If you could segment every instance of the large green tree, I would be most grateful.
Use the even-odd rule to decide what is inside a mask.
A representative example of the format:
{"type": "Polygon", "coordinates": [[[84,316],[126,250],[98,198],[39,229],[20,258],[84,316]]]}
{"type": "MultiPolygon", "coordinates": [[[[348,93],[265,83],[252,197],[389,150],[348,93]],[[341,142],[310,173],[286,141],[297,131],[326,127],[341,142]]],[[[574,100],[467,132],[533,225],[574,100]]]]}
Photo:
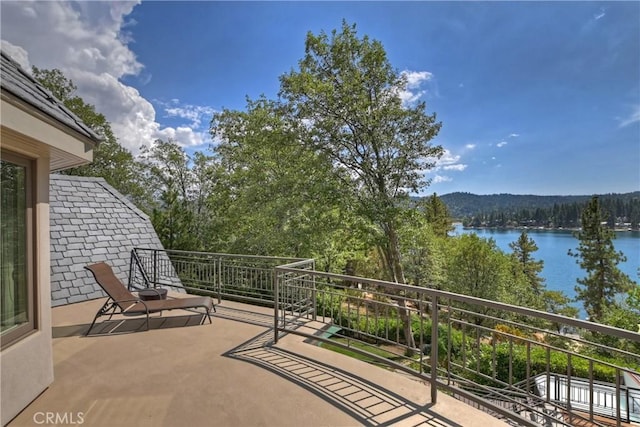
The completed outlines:
{"type": "MultiPolygon", "coordinates": [[[[281,76],[280,96],[290,104],[297,120],[306,125],[306,143],[329,158],[336,169],[348,178],[349,197],[355,197],[357,214],[373,224],[378,229],[376,243],[383,257],[387,280],[405,283],[398,232],[399,205],[409,192],[417,192],[427,185],[423,172],[433,167],[435,161],[442,153],[442,147],[430,145],[430,140],[437,135],[440,125],[434,114],[427,114],[424,101],[412,106],[403,105],[401,94],[407,87],[407,78],[392,67],[381,43],[366,37],[358,38],[355,26],[343,22],[341,32],[334,30],[330,36],[323,32],[317,35],[308,32],[305,45],[305,56],[299,62],[299,68],[281,76]]],[[[405,336],[412,337],[407,310],[403,310],[404,301],[400,298],[401,312],[405,326],[405,336]]]]}
{"type": "Polygon", "coordinates": [[[581,229],[576,235],[580,242],[576,253],[569,249],[569,255],[577,258],[577,262],[586,273],[586,277],[577,279],[578,284],[575,288],[577,301],[581,301],[591,321],[602,322],[606,311],[617,306],[616,297],[621,293],[628,292],[632,287],[633,283],[630,278],[618,268],[618,263],[627,261],[624,254],[615,250],[613,243],[616,233],[606,226],[606,219],[602,211],[598,197],[594,196],[582,212],[581,219],[581,229]]]}
{"type": "Polygon", "coordinates": [[[151,218],[155,229],[163,245],[167,249],[196,250],[202,249],[198,244],[200,232],[195,225],[193,197],[193,192],[195,188],[193,172],[191,168],[191,158],[178,144],[173,141],[156,140],[150,147],[143,147],[142,155],[150,174],[150,182],[154,190],[154,197],[157,202],[152,212],[151,218]]]}
{"type": "Polygon", "coordinates": [[[399,237],[403,266],[407,283],[413,285],[440,289],[444,280],[446,260],[445,256],[446,238],[446,231],[443,235],[445,221],[435,221],[430,212],[415,208],[406,210],[400,222],[399,237]]]}
{"type": "Polygon", "coordinates": [[[507,284],[510,280],[508,258],[499,249],[493,239],[483,239],[473,232],[451,239],[447,256],[447,282],[445,290],[486,299],[497,301],[503,300],[507,284]]]}
{"type": "MultiPolygon", "coordinates": [[[[446,256],[446,277],[443,290],[490,300],[512,303],[518,298],[522,285],[521,281],[515,281],[510,273],[511,265],[511,259],[497,247],[495,240],[480,238],[476,233],[469,233],[448,240],[448,250],[446,256]]],[[[479,324],[485,321],[482,317],[478,317],[473,320],[479,324]]],[[[485,309],[481,313],[488,314],[491,310],[485,309]]]]}
{"type": "Polygon", "coordinates": [[[104,115],[96,111],[94,106],[86,103],[83,99],[76,94],[77,89],[72,80],[68,79],[60,70],[56,69],[49,70],[32,67],[33,76],[70,110],[75,114],[96,133],[105,138],[94,150],[94,157],[92,163],[60,172],[70,175],[101,177],[120,192],[130,197],[138,207],[148,212],[151,208],[151,193],[148,188],[144,166],[134,158],[133,154],[120,145],[104,115]]]}
{"type": "Polygon", "coordinates": [[[318,258],[322,268],[335,270],[341,262],[335,251],[335,243],[339,241],[342,247],[349,246],[348,240],[359,233],[347,232],[353,224],[351,210],[339,204],[342,182],[334,172],[328,158],[320,152],[309,149],[301,140],[302,124],[291,118],[286,105],[262,97],[257,100],[248,100],[246,111],[224,110],[214,115],[211,124],[212,137],[219,141],[215,153],[225,172],[223,179],[226,184],[226,191],[213,197],[226,206],[228,251],[245,253],[318,258]]]}

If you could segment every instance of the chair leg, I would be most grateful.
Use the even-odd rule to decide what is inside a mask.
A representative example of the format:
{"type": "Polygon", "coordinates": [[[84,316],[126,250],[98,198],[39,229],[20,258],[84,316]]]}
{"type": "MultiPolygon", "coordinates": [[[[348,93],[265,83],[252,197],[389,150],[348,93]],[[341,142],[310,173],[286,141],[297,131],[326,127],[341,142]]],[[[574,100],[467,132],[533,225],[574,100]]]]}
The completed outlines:
{"type": "Polygon", "coordinates": [[[100,312],[98,312],[95,316],[92,323],[91,324],[89,328],[85,334],[85,336],[88,336],[91,330],[95,324],[95,323],[97,319],[100,315],[100,312]]]}
{"type": "MultiPolygon", "coordinates": [[[[107,310],[108,304],[109,306],[110,299],[107,299],[107,300],[103,306],[99,309],[94,318],[89,328],[85,334],[87,337],[94,326],[96,321],[99,316],[106,315],[104,314],[110,310],[107,310]]],[[[113,312],[115,312],[115,306],[109,319],[110,320],[113,315],[113,312]]]]}

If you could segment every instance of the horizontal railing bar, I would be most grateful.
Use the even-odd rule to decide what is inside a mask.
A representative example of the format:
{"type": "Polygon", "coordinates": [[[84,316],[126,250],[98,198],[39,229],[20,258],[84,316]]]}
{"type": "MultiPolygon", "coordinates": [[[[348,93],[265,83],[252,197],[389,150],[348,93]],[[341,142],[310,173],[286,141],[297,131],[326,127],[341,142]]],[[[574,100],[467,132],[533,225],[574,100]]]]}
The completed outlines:
{"type": "MultiPolygon", "coordinates": [[[[428,295],[432,297],[443,298],[472,304],[544,319],[546,320],[559,322],[564,324],[608,334],[612,334],[617,337],[629,339],[638,341],[640,338],[640,334],[619,328],[545,312],[537,310],[479,298],[430,288],[425,288],[385,281],[378,280],[318,271],[314,271],[314,275],[327,278],[333,278],[345,281],[357,283],[366,283],[377,286],[382,286],[397,290],[428,295]]],[[[275,272],[287,272],[294,273],[299,270],[294,268],[283,266],[277,266],[275,272]]],[[[408,297],[398,296],[407,300],[412,300],[408,297]]]]}
{"type": "MultiPolygon", "coordinates": [[[[209,252],[187,251],[181,250],[169,249],[164,251],[168,254],[189,254],[204,255],[216,257],[227,258],[250,259],[259,259],[279,261],[292,261],[296,262],[307,261],[303,258],[288,257],[268,256],[259,255],[237,254],[213,253],[209,252]]],[[[142,250],[152,250],[154,249],[139,248],[135,248],[142,250]]]]}

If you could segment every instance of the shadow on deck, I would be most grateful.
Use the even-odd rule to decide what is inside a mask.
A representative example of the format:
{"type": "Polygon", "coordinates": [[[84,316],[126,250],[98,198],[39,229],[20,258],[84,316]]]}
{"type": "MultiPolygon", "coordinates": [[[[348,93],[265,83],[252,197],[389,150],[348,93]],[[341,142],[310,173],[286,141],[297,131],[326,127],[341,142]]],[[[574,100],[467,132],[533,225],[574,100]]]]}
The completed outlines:
{"type": "Polygon", "coordinates": [[[474,426],[499,425],[504,423],[442,393],[436,406],[429,403],[429,386],[405,375],[388,371],[308,343],[298,336],[286,334],[273,346],[273,318],[271,309],[225,301],[218,306],[212,324],[199,325],[202,315],[187,312],[171,313],[151,319],[149,332],[135,332],[144,329],[144,319],[122,318],[102,323],[94,331],[99,334],[115,329],[112,334],[83,337],[89,323],[78,324],[77,319],[90,320],[103,301],[97,300],[53,308],[54,383],[8,425],[13,426],[42,425],[43,414],[53,413],[77,424],[92,426],[132,425],[141,426],[361,426],[419,425],[438,426],[474,426]]]}

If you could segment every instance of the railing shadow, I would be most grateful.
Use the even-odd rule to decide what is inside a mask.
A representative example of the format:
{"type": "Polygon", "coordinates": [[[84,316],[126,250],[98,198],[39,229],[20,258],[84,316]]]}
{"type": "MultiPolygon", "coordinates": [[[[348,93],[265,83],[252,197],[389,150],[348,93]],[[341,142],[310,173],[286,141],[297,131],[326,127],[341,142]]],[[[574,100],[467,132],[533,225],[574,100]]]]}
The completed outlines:
{"type": "MultiPolygon", "coordinates": [[[[146,325],[145,318],[131,318],[129,319],[118,319],[106,320],[96,324],[93,328],[91,334],[87,337],[109,336],[123,334],[134,333],[146,331],[146,325]]],[[[194,326],[200,326],[206,316],[199,313],[191,315],[157,316],[150,317],[149,322],[149,330],[189,327],[194,326]]],[[[52,338],[60,338],[76,336],[84,337],[91,324],[87,323],[85,324],[80,324],[52,327],[52,338]]]]}
{"type": "Polygon", "coordinates": [[[273,327],[273,314],[269,314],[259,313],[255,311],[246,310],[235,307],[231,308],[223,305],[216,305],[216,313],[211,313],[212,317],[218,317],[241,322],[258,326],[273,327]]]}
{"type": "Polygon", "coordinates": [[[423,405],[410,400],[378,385],[365,380],[352,373],[340,369],[305,357],[277,347],[273,346],[273,330],[269,330],[251,339],[223,354],[223,356],[240,360],[259,366],[296,384],[326,401],[354,418],[362,426],[389,426],[398,424],[409,425],[449,426],[456,427],[460,425],[440,415],[432,410],[432,404],[423,405]]]}

